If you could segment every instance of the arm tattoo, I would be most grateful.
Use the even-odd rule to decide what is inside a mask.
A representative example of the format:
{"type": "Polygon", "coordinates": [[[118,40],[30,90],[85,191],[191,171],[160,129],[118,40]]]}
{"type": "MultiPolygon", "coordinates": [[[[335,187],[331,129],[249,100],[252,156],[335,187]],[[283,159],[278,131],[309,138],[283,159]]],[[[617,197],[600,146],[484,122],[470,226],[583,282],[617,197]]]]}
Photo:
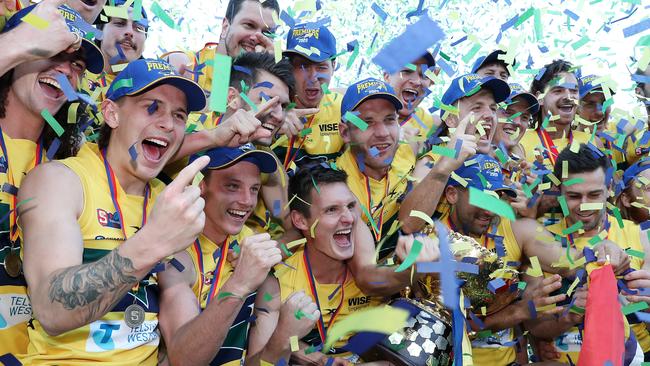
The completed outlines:
{"type": "Polygon", "coordinates": [[[96,262],[70,267],[52,276],[49,292],[49,298],[51,302],[59,302],[66,310],[72,310],[82,307],[88,312],[86,320],[91,321],[95,320],[97,315],[101,316],[114,307],[133,285],[138,282],[138,278],[131,273],[135,272],[131,259],[119,255],[118,250],[114,250],[96,262]]]}
{"type": "Polygon", "coordinates": [[[28,50],[28,53],[34,56],[36,56],[40,58],[46,58],[50,57],[50,52],[46,50],[37,48],[33,48],[33,49],[28,50]]]}

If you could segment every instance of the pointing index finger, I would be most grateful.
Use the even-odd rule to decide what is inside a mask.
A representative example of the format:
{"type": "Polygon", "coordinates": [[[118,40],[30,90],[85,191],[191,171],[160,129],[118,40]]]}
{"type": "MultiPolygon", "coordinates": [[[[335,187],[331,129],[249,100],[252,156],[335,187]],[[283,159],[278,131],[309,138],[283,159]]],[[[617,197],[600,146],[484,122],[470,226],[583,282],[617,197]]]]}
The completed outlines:
{"type": "Polygon", "coordinates": [[[456,129],[456,134],[465,134],[467,129],[468,123],[469,125],[470,120],[473,120],[474,116],[474,112],[470,112],[467,116],[460,121],[459,124],[456,129]]]}
{"type": "Polygon", "coordinates": [[[321,110],[318,108],[308,108],[304,109],[294,109],[295,114],[299,117],[307,116],[308,115],[312,115],[317,113],[321,110]]]}
{"type": "Polygon", "coordinates": [[[255,118],[259,118],[264,116],[265,115],[274,107],[278,104],[279,104],[280,100],[279,96],[276,96],[268,100],[259,106],[258,110],[254,113],[255,118]]]}
{"type": "Polygon", "coordinates": [[[191,184],[194,178],[201,170],[206,167],[211,159],[207,156],[202,156],[184,168],[178,175],[169,185],[167,189],[178,192],[182,192],[187,186],[191,184]]]}

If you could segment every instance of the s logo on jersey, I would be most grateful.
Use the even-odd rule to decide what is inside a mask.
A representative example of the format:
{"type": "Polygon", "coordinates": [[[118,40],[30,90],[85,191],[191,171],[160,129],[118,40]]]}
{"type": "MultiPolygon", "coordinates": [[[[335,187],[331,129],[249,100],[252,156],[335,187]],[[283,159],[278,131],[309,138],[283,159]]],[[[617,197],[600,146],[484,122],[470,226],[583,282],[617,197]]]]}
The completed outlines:
{"type": "Polygon", "coordinates": [[[97,217],[98,221],[101,226],[113,228],[120,229],[122,228],[119,216],[117,212],[113,213],[97,208],[97,217]]]}

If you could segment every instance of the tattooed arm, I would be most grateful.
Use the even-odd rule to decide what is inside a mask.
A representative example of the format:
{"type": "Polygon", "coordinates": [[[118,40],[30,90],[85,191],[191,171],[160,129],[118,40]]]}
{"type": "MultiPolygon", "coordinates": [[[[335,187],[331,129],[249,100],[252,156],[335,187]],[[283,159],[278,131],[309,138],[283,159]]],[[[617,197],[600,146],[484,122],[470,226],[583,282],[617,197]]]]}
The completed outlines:
{"type": "Polygon", "coordinates": [[[83,242],[77,219],[83,210],[84,194],[81,183],[76,174],[62,164],[54,162],[41,165],[32,171],[25,179],[19,192],[19,202],[31,198],[31,200],[20,206],[20,223],[23,230],[24,246],[24,270],[27,281],[34,314],[48,334],[57,335],[82,326],[98,319],[106,313],[144,276],[157,261],[155,250],[146,250],[146,233],[140,232],[98,261],[82,265],[83,242]]]}

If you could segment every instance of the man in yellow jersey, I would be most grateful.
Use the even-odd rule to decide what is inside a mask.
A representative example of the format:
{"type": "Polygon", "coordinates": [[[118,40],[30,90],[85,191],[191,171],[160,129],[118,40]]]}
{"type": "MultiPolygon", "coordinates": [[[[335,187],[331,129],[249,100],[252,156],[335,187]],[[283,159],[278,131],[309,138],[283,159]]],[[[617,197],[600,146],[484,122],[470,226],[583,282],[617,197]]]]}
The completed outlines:
{"type": "MultiPolygon", "coordinates": [[[[269,294],[270,301],[264,302],[260,295],[257,299],[256,310],[257,320],[251,331],[250,353],[265,352],[267,347],[278,342],[273,335],[273,330],[284,321],[279,305],[296,292],[304,293],[317,304],[315,325],[305,337],[299,336],[299,351],[287,349],[282,358],[288,359],[291,353],[292,362],[325,365],[327,361],[326,351],[316,352],[325,342],[329,330],[338,322],[355,312],[379,304],[379,298],[368,296],[357,287],[346,263],[353,255],[356,242],[352,234],[355,221],[359,220],[357,199],[346,184],[347,173],[319,165],[300,168],[290,180],[289,194],[298,197],[290,202],[292,224],[306,237],[306,243],[286,260],[286,265],[277,265],[275,271],[275,277],[265,282],[259,292],[269,294]]],[[[342,358],[355,361],[357,356],[341,349],[347,340],[336,341],[333,352],[334,363],[338,365],[347,364],[342,358]]],[[[312,315],[304,314],[300,317],[312,315]]]]}
{"type": "Polygon", "coordinates": [[[508,82],[511,75],[509,66],[514,66],[517,61],[513,58],[511,62],[505,62],[508,55],[504,50],[496,50],[485,56],[482,56],[476,59],[472,67],[471,72],[485,77],[491,76],[506,82],[508,82]]]}
{"type": "MultiPolygon", "coordinates": [[[[244,362],[247,354],[249,327],[252,321],[253,307],[257,297],[263,299],[257,302],[266,309],[267,294],[257,291],[272,267],[280,262],[282,257],[276,241],[270,239],[268,234],[256,234],[243,225],[254,209],[261,186],[261,173],[273,173],[279,166],[271,152],[256,150],[251,143],[235,148],[216,148],[205,152],[211,161],[203,171],[204,177],[199,186],[205,202],[206,225],[203,232],[185,252],[175,257],[188,269],[182,273],[173,270],[162,285],[170,284],[161,297],[161,327],[172,365],[238,365],[244,362]],[[235,251],[239,253],[236,266],[227,259],[228,251],[235,251]],[[182,317],[167,314],[167,309],[185,308],[182,317]],[[196,299],[199,299],[200,307],[196,307],[196,299]]],[[[274,333],[275,344],[280,349],[268,348],[269,354],[281,353],[289,349],[289,337],[296,335],[305,335],[313,327],[314,321],[307,318],[295,319],[296,312],[301,311],[313,318],[316,307],[304,294],[293,295],[293,300],[285,302],[282,309],[283,317],[294,317],[283,321],[274,333]]],[[[264,358],[266,362],[276,363],[278,359],[264,358]]]]}
{"type": "Polygon", "coordinates": [[[222,22],[219,43],[207,43],[201,50],[196,53],[196,61],[193,68],[194,79],[204,90],[209,95],[212,83],[213,69],[211,65],[207,65],[206,61],[213,59],[216,53],[234,58],[243,52],[268,52],[273,54],[274,47],[270,37],[275,31],[276,25],[273,14],[278,15],[280,10],[277,0],[269,0],[261,2],[256,0],[229,0],[226,10],[225,17],[222,22]]]}
{"type": "Polygon", "coordinates": [[[421,211],[427,216],[433,216],[449,177],[452,172],[463,164],[465,160],[477,153],[489,154],[493,153],[492,141],[496,132],[497,116],[496,117],[497,103],[503,102],[510,94],[508,83],[493,77],[482,77],[476,74],[465,74],[453,80],[441,99],[442,103],[452,108],[452,111],[443,111],[442,118],[446,127],[453,130],[446,148],[440,149],[441,153],[435,153],[433,149],[419,159],[412,174],[414,179],[418,182],[410,193],[405,197],[400,214],[400,220],[403,225],[403,231],[410,233],[420,231],[425,224],[424,220],[411,215],[412,211],[421,211]]]}
{"type": "Polygon", "coordinates": [[[544,66],[542,74],[535,78],[529,91],[537,97],[541,108],[538,113],[534,116],[533,129],[528,130],[521,141],[526,153],[526,160],[532,163],[539,162],[548,170],[552,170],[559,152],[574,141],[578,143],[587,143],[591,136],[581,131],[572,131],[573,124],[577,109],[579,95],[578,90],[578,81],[571,63],[563,60],[556,60],[544,66]]]}
{"type": "MultiPolygon", "coordinates": [[[[80,41],[84,32],[78,28],[83,22],[80,15],[70,8],[62,6],[56,11],[62,19],[67,33],[78,32],[74,37],[80,40],[76,46],[77,50],[71,53],[63,52],[49,58],[21,63],[0,78],[0,183],[4,188],[0,194],[0,215],[5,218],[1,223],[0,268],[0,354],[10,353],[17,354],[25,352],[28,344],[27,323],[31,316],[31,308],[22,271],[20,255],[21,245],[17,223],[17,214],[15,210],[19,203],[16,196],[26,173],[39,164],[46,161],[46,145],[42,136],[47,127],[42,113],[56,114],[68,99],[62,90],[62,82],[77,86],[86,68],[99,71],[104,66],[100,50],[89,40],[80,41]]],[[[34,5],[21,10],[8,20],[2,34],[12,33],[22,22],[22,17],[35,10],[34,5]]],[[[62,147],[69,146],[72,142],[62,137],[60,141],[62,147]]]]}
{"type": "MultiPolygon", "coordinates": [[[[103,72],[90,75],[87,75],[87,85],[83,86],[88,88],[88,92],[92,97],[98,88],[100,92],[96,99],[100,102],[104,99],[108,87],[125,64],[137,59],[141,58],[144,51],[146,38],[149,25],[147,15],[143,7],[138,20],[133,11],[134,4],[127,8],[129,19],[114,17],[108,17],[108,22],[100,21],[97,22],[97,27],[102,33],[102,39],[96,42],[103,52],[105,59],[105,66],[103,72]]],[[[115,0],[115,6],[125,7],[126,0],[115,0]]]]}
{"type": "Polygon", "coordinates": [[[648,207],[650,203],[650,158],[646,157],[640,160],[626,169],[619,184],[620,188],[618,193],[617,202],[622,218],[632,221],[639,225],[643,224],[650,219],[650,211],[648,207]]]}
{"type": "MultiPolygon", "coordinates": [[[[636,253],[643,253],[642,237],[639,226],[630,221],[617,219],[614,215],[609,214],[607,208],[608,188],[610,184],[611,169],[609,159],[596,148],[590,145],[581,144],[575,153],[566,147],[558,156],[554,172],[557,177],[562,177],[562,166],[567,165],[567,175],[561,178],[561,193],[566,200],[567,215],[558,223],[547,227],[550,232],[562,238],[566,245],[579,250],[599,242],[612,242],[625,250],[632,250],[636,253]]],[[[553,342],[560,361],[577,363],[582,339],[581,333],[576,326],[582,323],[583,317],[580,312],[571,312],[551,320],[538,319],[528,322],[528,327],[534,336],[553,342]]],[[[647,347],[649,339],[645,324],[633,324],[632,328],[640,345],[647,347]]],[[[643,267],[644,261],[639,255],[631,256],[631,269],[638,270],[643,267]]],[[[620,275],[626,273],[624,268],[615,268],[615,274],[620,275]]]]}
{"type": "Polygon", "coordinates": [[[18,25],[9,32],[0,34],[0,47],[3,51],[3,56],[0,60],[0,75],[4,74],[11,69],[21,63],[51,57],[63,51],[73,52],[78,46],[78,39],[71,33],[58,9],[59,5],[66,4],[80,14],[84,21],[90,24],[94,22],[107,0],[91,0],[87,1],[77,0],[45,0],[40,2],[33,13],[48,22],[48,27],[44,29],[39,29],[29,24],[18,25]]]}
{"type": "MultiPolygon", "coordinates": [[[[174,182],[165,188],[154,179],[179,148],[182,142],[188,112],[202,109],[206,103],[205,95],[198,85],[178,75],[171,66],[160,60],[143,59],[131,62],[117,77],[102,105],[102,114],[110,130],[104,131],[97,144],[86,143],[76,157],[41,165],[26,178],[18,198],[26,203],[20,206],[20,222],[24,235],[24,268],[34,315],[28,329],[30,341],[24,362],[30,364],[90,363],[156,365],[159,344],[158,315],[160,308],[158,293],[166,291],[164,279],[173,271],[183,270],[171,256],[186,249],[203,229],[205,217],[199,188],[190,185],[195,176],[208,162],[208,158],[199,159],[182,171],[174,182]],[[177,267],[158,265],[167,258],[177,267]],[[130,86],[123,86],[126,79],[131,79],[130,86]]],[[[177,317],[185,309],[168,310],[177,317]]]]}
{"type": "Polygon", "coordinates": [[[290,169],[294,164],[299,165],[315,160],[323,161],[337,157],[344,145],[339,130],[339,125],[341,117],[341,95],[329,89],[329,84],[332,78],[336,64],[336,39],[327,27],[314,23],[305,23],[296,25],[290,29],[287,40],[287,48],[284,54],[291,61],[296,82],[295,93],[291,96],[297,108],[302,109],[319,108],[318,112],[306,116],[302,120],[292,119],[287,121],[286,127],[281,131],[285,133],[286,138],[280,137],[282,141],[274,150],[286,169],[290,169]]]}
{"type": "Polygon", "coordinates": [[[439,116],[430,114],[424,108],[420,107],[421,102],[430,92],[429,88],[434,84],[430,78],[439,73],[439,69],[436,67],[435,60],[432,54],[427,51],[424,55],[416,60],[411,64],[404,67],[399,71],[393,74],[384,73],[383,78],[395,91],[403,106],[398,112],[401,126],[402,126],[402,139],[408,142],[417,143],[423,142],[431,129],[440,126],[441,122],[439,116]],[[417,136],[420,139],[413,139],[417,136]]]}
{"type": "Polygon", "coordinates": [[[526,154],[520,143],[532,119],[532,115],[535,115],[539,109],[539,104],[536,97],[527,92],[520,84],[512,83],[508,83],[511,92],[509,97],[505,101],[505,106],[499,108],[497,112],[498,120],[493,144],[506,156],[518,161],[525,158],[526,154]]]}

